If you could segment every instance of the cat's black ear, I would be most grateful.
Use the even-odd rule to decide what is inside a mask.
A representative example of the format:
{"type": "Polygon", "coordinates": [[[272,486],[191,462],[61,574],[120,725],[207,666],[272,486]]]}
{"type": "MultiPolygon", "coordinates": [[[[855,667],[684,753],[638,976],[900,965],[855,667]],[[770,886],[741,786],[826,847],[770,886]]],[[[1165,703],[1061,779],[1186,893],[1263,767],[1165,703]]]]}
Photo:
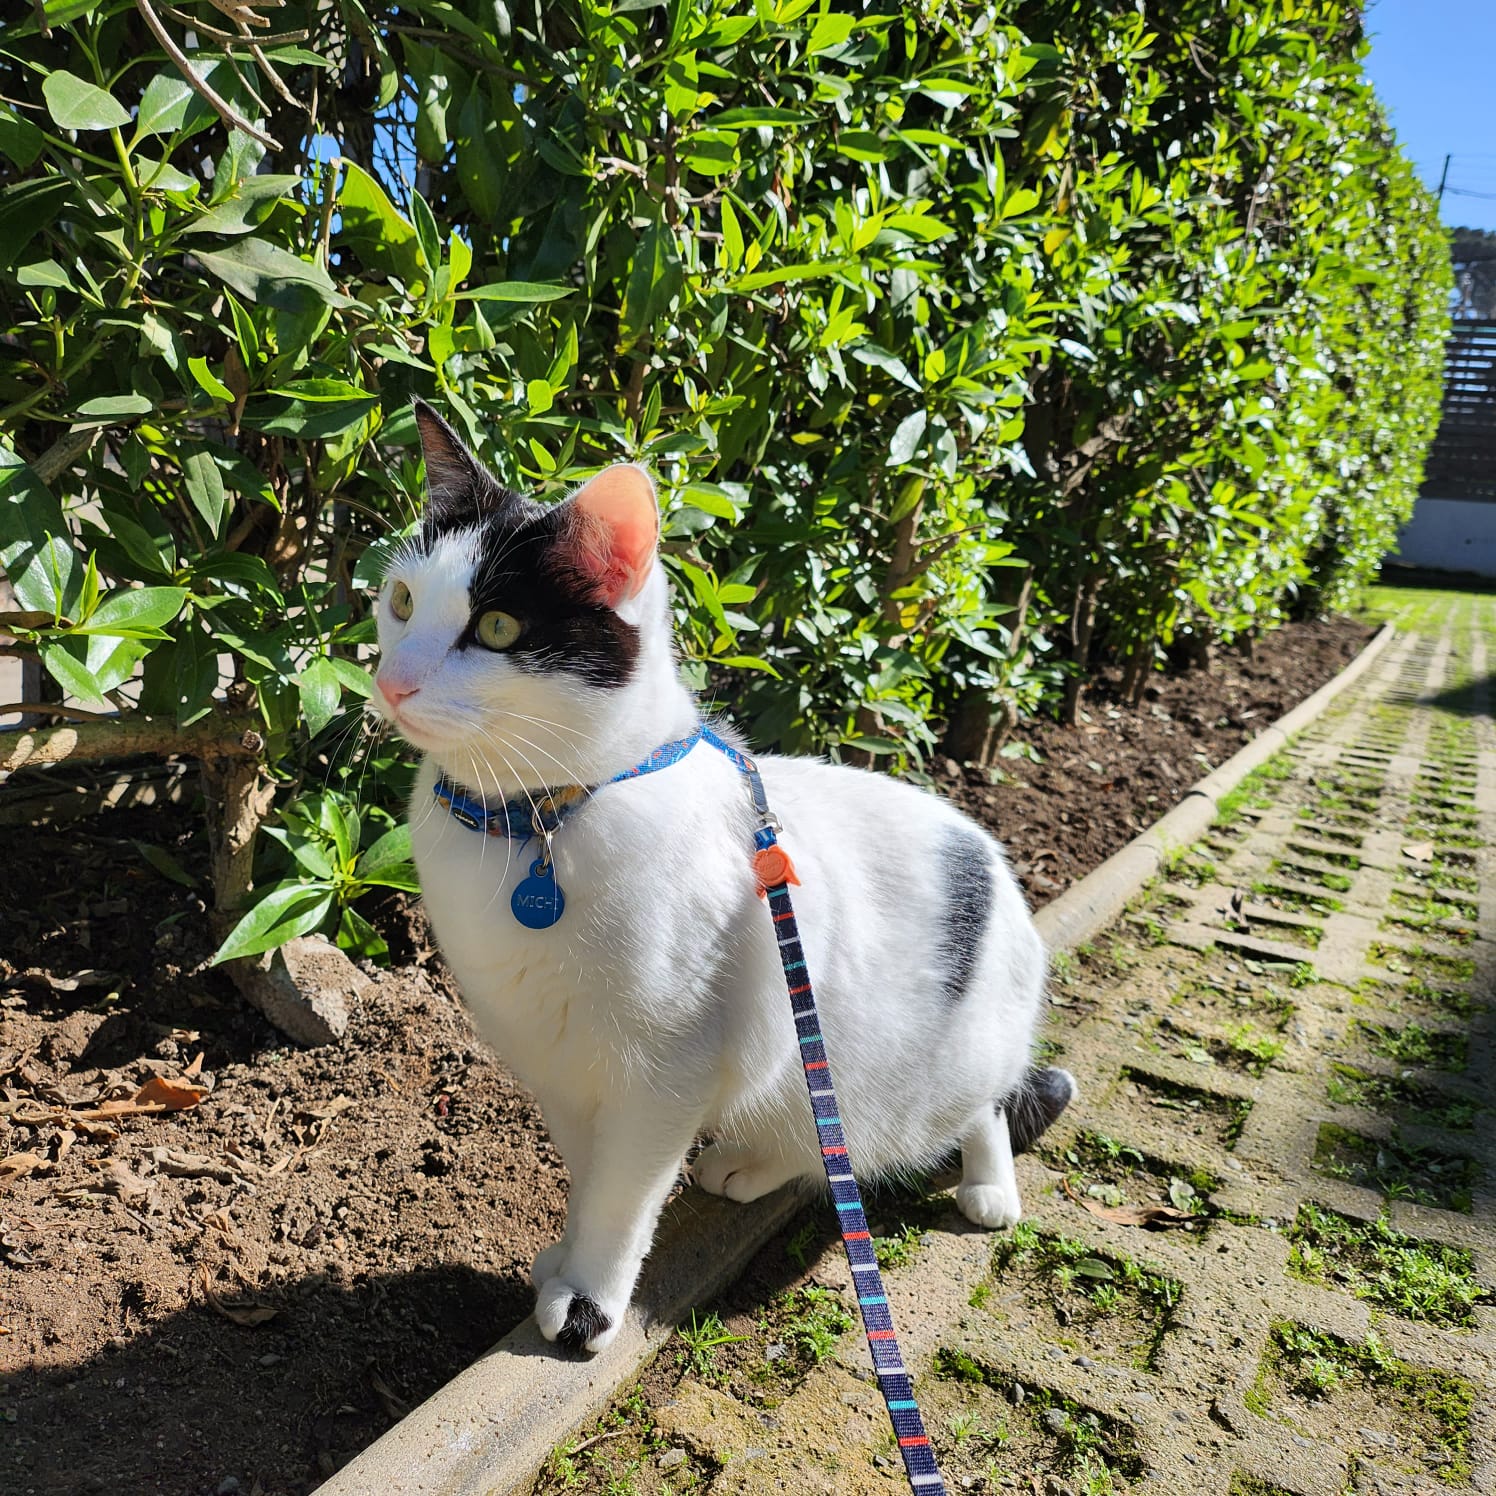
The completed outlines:
{"type": "Polygon", "coordinates": [[[417,398],[414,402],[414,413],[425,461],[429,512],[439,523],[461,522],[466,516],[475,519],[501,502],[504,491],[472,454],[455,431],[432,407],[417,398]]]}

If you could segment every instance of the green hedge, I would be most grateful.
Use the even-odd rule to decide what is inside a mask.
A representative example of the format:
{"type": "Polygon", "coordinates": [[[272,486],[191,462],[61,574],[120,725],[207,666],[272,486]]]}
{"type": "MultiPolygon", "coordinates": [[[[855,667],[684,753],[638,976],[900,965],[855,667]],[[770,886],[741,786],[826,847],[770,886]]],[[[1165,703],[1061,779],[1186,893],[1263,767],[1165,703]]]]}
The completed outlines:
{"type": "Polygon", "coordinates": [[[198,33],[205,82],[279,146],[228,129],[184,80],[128,0],[48,0],[49,34],[33,18],[0,33],[0,294],[7,336],[0,348],[0,553],[22,610],[5,624],[67,690],[101,707],[139,674],[142,708],[190,722],[209,711],[224,654],[288,778],[326,751],[339,709],[356,702],[374,539],[408,522],[419,480],[409,397],[433,398],[512,485],[555,494],[605,461],[637,457],[659,472],[689,669],[764,744],[917,759],[950,730],[961,745],[992,745],[990,724],[1051,703],[1069,708],[1098,657],[1126,659],[1133,687],[1175,641],[1227,640],[1345,596],[1373,571],[1410,506],[1435,418],[1450,278],[1445,238],[1361,73],[1360,6],[1348,0],[1018,0],[1008,4],[586,0],[425,0],[280,8],[262,54],[287,96],[247,52],[198,33]]]}

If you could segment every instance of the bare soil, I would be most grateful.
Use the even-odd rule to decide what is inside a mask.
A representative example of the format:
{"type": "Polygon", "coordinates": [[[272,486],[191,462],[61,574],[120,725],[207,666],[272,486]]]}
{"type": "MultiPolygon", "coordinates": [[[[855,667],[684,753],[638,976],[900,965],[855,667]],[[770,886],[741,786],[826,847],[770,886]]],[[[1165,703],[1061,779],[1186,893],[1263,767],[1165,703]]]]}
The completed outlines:
{"type": "MultiPolygon", "coordinates": [[[[224,979],[205,965],[211,946],[201,892],[164,877],[139,849],[162,847],[199,880],[207,867],[198,819],[185,810],[118,811],[60,828],[7,829],[0,976],[0,1415],[0,1491],[55,1496],[105,1492],[301,1496],[467,1364],[529,1311],[528,1263],[562,1225],[567,1178],[531,1100],[477,1040],[416,908],[373,911],[394,951],[338,1048],[296,1052],[239,1001],[224,979]],[[199,1104],[158,1115],[117,1115],[81,1128],[56,1122],[57,1109],[127,1099],[154,1076],[203,1088],[199,1104]]],[[[1189,784],[1341,668],[1368,638],[1362,625],[1334,620],[1286,627],[1254,658],[1223,654],[1209,672],[1157,678],[1138,711],[1093,688],[1079,729],[1027,723],[1023,734],[1041,760],[1003,759],[1004,781],[950,764],[941,786],[1003,839],[1035,904],[1045,902],[1169,808],[1189,784]]],[[[776,1334],[749,1306],[791,1285],[744,1280],[738,1324],[776,1334]]],[[[783,1371],[791,1384],[803,1365],[792,1334],[783,1371]]],[[[798,1301],[785,1310],[787,1334],[808,1312],[798,1301]]]]}

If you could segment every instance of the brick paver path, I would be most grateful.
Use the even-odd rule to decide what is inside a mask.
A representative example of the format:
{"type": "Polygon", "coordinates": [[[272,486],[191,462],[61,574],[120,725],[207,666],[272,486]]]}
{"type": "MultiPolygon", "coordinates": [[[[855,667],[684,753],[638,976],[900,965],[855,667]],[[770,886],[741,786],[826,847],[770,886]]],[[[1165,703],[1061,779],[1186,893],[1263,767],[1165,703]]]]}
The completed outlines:
{"type": "MultiPolygon", "coordinates": [[[[1050,1039],[1082,1085],[1082,1101],[1019,1171],[1029,1220],[1015,1241],[969,1230],[946,1210],[888,1277],[890,1296],[950,1488],[1086,1496],[1125,1491],[1321,1496],[1350,1492],[1496,1492],[1496,1158],[1490,996],[1496,988],[1496,732],[1490,719],[1496,654],[1496,596],[1391,594],[1402,631],[1366,677],[1247,787],[1244,803],[1096,948],[1058,966],[1050,1039]]],[[[710,1356],[679,1380],[659,1375],[614,1454],[577,1478],[597,1491],[895,1492],[902,1484],[856,1333],[796,1383],[754,1369],[783,1351],[789,1308],[767,1314],[721,1365],[710,1356]]],[[[850,1293],[833,1247],[811,1266],[814,1282],[850,1293]]],[[[909,1207],[890,1201],[881,1211],[890,1232],[909,1207]]]]}

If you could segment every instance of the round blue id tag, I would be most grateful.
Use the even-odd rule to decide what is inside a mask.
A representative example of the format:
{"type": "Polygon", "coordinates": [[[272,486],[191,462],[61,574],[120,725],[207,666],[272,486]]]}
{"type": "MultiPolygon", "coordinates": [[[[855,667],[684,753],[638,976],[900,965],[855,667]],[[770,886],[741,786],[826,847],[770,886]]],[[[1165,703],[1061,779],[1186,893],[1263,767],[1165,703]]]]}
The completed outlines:
{"type": "Polygon", "coordinates": [[[514,916],[519,923],[530,929],[546,929],[558,923],[564,914],[565,897],[554,875],[554,867],[543,858],[538,858],[532,863],[529,873],[516,887],[511,897],[511,907],[514,916]]]}

